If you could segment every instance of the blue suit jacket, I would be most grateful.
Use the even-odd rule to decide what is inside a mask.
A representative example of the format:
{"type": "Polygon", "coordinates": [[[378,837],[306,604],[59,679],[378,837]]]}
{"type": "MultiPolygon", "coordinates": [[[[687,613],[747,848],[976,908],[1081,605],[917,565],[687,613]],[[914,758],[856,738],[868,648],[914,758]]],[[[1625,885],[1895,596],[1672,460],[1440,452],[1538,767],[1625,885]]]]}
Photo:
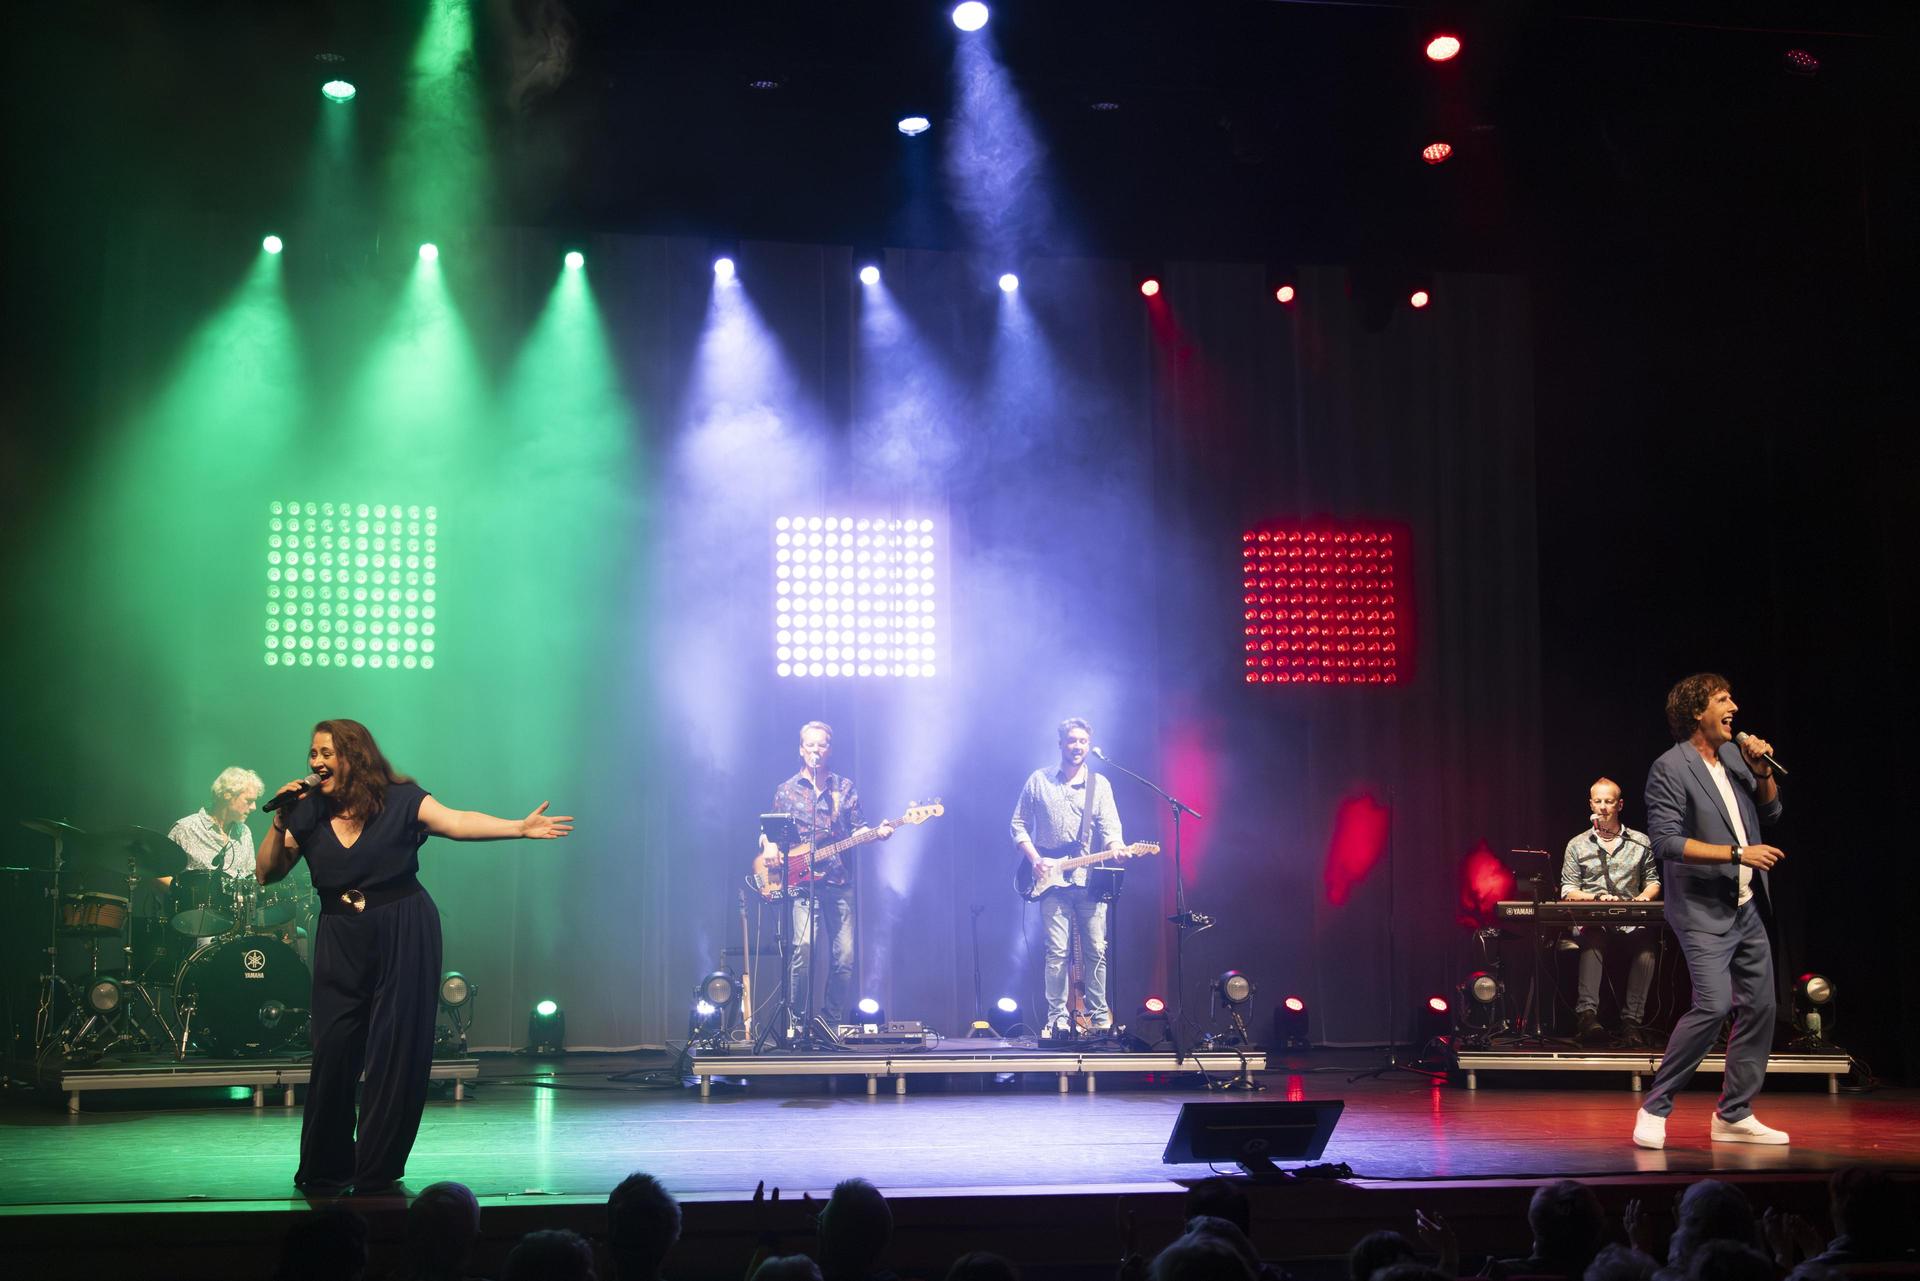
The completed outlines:
{"type": "MultiPolygon", "coordinates": [[[[1737,839],[1723,801],[1699,753],[1690,742],[1681,741],[1655,760],[1649,772],[1646,788],[1647,831],[1655,853],[1664,863],[1663,889],[1667,919],[1676,932],[1694,930],[1715,935],[1727,933],[1734,924],[1738,893],[1738,869],[1731,863],[1684,863],[1684,844],[1689,837],[1711,844],[1733,844],[1737,839]]],[[[1778,795],[1762,810],[1754,799],[1758,783],[1736,745],[1730,742],[1719,747],[1719,757],[1726,770],[1738,805],[1748,844],[1762,842],[1761,823],[1777,820],[1783,808],[1778,795]]],[[[1767,872],[1753,868],[1753,886],[1757,895],[1769,895],[1767,872]]]]}

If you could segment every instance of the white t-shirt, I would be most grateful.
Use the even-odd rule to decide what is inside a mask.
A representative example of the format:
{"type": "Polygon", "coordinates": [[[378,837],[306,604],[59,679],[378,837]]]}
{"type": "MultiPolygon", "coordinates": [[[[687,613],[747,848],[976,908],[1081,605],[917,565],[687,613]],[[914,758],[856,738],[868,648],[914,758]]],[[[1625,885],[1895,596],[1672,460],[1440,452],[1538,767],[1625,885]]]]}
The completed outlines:
{"type": "MultiPolygon", "coordinates": [[[[1720,760],[1716,759],[1707,764],[1708,771],[1716,785],[1727,810],[1736,842],[1743,847],[1750,843],[1744,825],[1734,789],[1724,765],[1720,760]]],[[[1739,885],[1737,904],[1745,905],[1752,897],[1751,882],[1753,869],[1743,862],[1738,869],[1739,885]]]]}

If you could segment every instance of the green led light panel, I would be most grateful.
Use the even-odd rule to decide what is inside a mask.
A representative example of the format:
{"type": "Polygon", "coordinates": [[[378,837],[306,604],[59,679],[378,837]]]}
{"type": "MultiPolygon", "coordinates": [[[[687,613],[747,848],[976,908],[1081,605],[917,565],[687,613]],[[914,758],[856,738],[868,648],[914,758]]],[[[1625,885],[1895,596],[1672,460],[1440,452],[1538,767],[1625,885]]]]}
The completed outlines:
{"type": "Polygon", "coordinates": [[[270,668],[319,667],[429,670],[435,666],[438,509],[419,505],[275,501],[269,505],[264,660],[270,668]]]}
{"type": "Polygon", "coordinates": [[[853,677],[932,678],[937,673],[936,548],[933,520],[812,516],[778,518],[774,523],[774,653],[776,674],[783,677],[853,677]]]}

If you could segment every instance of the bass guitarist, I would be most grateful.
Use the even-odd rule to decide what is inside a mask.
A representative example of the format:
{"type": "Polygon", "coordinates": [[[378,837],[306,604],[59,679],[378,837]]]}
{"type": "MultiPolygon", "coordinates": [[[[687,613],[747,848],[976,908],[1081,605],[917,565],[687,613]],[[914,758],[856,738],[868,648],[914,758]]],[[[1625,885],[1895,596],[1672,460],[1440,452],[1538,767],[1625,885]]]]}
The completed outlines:
{"type": "MultiPolygon", "coordinates": [[[[1123,847],[1121,823],[1108,779],[1087,769],[1086,759],[1091,746],[1090,725],[1082,718],[1066,718],[1058,727],[1059,767],[1036,769],[1027,780],[1013,809],[1011,837],[1038,877],[1043,875],[1043,860],[1123,847]]],[[[1068,1003],[1068,953],[1072,922],[1077,919],[1084,940],[1085,988],[1091,1027],[1097,1031],[1113,1027],[1107,993],[1108,905],[1088,894],[1086,866],[1073,869],[1066,884],[1039,899],[1045,930],[1045,991],[1048,1007],[1042,1039],[1051,1039],[1070,1030],[1068,1003]]]]}
{"type": "MultiPolygon", "coordinates": [[[[837,855],[832,865],[817,870],[812,894],[798,893],[790,901],[789,1008],[797,1012],[811,1007],[811,962],[817,924],[825,927],[830,966],[820,1015],[829,1026],[838,1026],[850,1000],[853,974],[855,889],[847,854],[837,855]]],[[[791,816],[799,839],[819,848],[863,828],[858,795],[852,780],[827,771],[833,730],[825,722],[811,721],[801,727],[799,749],[802,769],[777,787],[772,809],[791,816]]],[[[889,839],[895,828],[887,821],[877,827],[877,839],[889,839]]],[[[762,854],[775,853],[762,835],[762,854]]]]}

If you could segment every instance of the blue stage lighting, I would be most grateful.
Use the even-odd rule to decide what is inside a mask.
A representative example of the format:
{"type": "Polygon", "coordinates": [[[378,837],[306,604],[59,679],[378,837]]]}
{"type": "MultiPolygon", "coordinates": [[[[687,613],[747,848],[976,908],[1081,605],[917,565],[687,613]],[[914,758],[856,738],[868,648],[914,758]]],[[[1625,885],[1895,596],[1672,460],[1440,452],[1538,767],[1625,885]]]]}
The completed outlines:
{"type": "Polygon", "coordinates": [[[716,279],[722,282],[729,282],[735,278],[736,268],[733,258],[723,256],[715,259],[713,268],[716,279]]]}
{"type": "Polygon", "coordinates": [[[987,24],[990,15],[987,5],[977,0],[965,0],[952,11],[952,20],[955,26],[963,31],[971,32],[979,30],[987,24]]]}
{"type": "Polygon", "coordinates": [[[1010,272],[1000,276],[998,282],[999,287],[1004,293],[1012,294],[1019,288],[1020,284],[1018,276],[1010,272]]]}
{"type": "Polygon", "coordinates": [[[868,264],[861,267],[858,274],[860,281],[867,286],[877,285],[881,278],[880,270],[876,265],[868,264]]]}
{"type": "Polygon", "coordinates": [[[909,137],[915,137],[928,131],[931,126],[930,118],[919,115],[909,115],[901,118],[897,123],[897,128],[900,133],[909,137]]]}

